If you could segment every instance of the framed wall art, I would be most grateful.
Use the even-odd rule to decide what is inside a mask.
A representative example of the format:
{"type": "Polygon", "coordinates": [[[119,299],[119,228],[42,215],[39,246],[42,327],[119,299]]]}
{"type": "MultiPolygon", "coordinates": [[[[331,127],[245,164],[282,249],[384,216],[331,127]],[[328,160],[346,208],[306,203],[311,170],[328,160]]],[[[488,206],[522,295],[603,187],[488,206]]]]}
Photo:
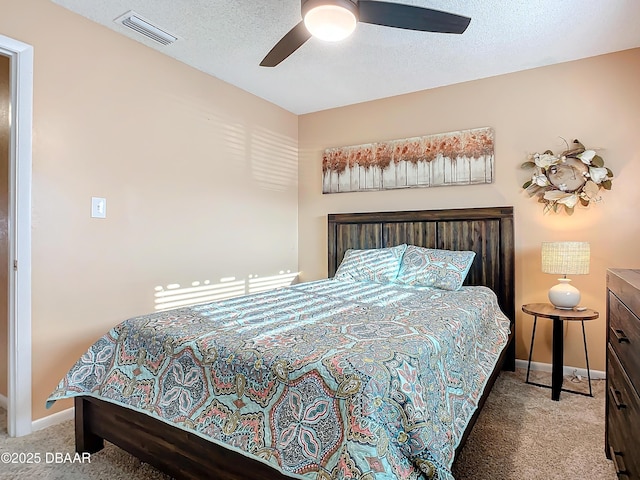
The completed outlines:
{"type": "Polygon", "coordinates": [[[492,128],[486,127],[467,130],[353,146],[329,148],[323,152],[322,169],[323,193],[334,193],[364,191],[374,191],[390,189],[492,183],[494,178],[494,133],[492,128]]]}

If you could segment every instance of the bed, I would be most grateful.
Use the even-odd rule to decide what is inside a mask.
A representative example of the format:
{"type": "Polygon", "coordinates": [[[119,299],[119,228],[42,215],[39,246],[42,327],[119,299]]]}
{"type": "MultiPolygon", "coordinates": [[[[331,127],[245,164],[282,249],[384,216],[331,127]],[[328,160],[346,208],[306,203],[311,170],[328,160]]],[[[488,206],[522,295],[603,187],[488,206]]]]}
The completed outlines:
{"type": "Polygon", "coordinates": [[[309,478],[412,479],[451,479],[450,469],[501,369],[515,369],[513,207],[484,208],[343,214],[328,215],[328,279],[304,283],[272,292],[137,317],[120,324],[93,345],[64,378],[47,403],[69,397],[75,397],[76,451],[94,453],[103,448],[105,439],[176,478],[263,479],[309,478]],[[345,279],[343,258],[348,251],[396,252],[401,245],[448,252],[474,252],[460,290],[384,282],[361,282],[345,279]],[[212,318],[217,324],[215,335],[209,332],[212,318]],[[476,307],[474,321],[463,320],[476,307]],[[162,378],[152,376],[160,370],[170,372],[162,378]],[[477,345],[465,340],[478,337],[477,345]]]}

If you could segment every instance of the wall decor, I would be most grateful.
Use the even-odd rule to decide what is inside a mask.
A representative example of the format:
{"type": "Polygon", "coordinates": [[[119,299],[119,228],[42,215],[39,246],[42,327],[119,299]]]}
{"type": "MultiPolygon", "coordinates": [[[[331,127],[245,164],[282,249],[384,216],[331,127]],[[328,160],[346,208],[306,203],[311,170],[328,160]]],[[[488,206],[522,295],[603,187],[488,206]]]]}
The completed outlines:
{"type": "Polygon", "coordinates": [[[322,164],[323,172],[323,193],[331,193],[386,190],[387,189],[492,183],[494,178],[494,133],[491,127],[483,127],[474,129],[353,146],[329,148],[324,151],[322,164]]]}
{"type": "Polygon", "coordinates": [[[568,148],[557,156],[550,149],[540,153],[531,154],[528,161],[522,164],[522,168],[529,169],[534,169],[531,179],[521,187],[531,196],[536,196],[539,202],[544,204],[544,213],[551,211],[557,212],[563,208],[570,216],[573,212],[575,206],[579,203],[584,206],[601,200],[600,189],[610,190],[612,185],[611,180],[614,176],[611,170],[604,166],[604,160],[594,150],[586,149],[582,143],[574,139],[572,148],[563,138],[568,148]]]}

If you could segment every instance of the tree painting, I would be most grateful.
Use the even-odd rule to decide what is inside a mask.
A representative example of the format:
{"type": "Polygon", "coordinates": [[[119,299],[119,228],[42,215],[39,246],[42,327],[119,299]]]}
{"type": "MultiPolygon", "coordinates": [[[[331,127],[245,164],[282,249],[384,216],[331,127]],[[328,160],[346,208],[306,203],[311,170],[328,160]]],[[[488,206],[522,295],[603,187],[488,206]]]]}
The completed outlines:
{"type": "Polygon", "coordinates": [[[331,148],[326,149],[323,154],[323,193],[330,193],[383,190],[387,189],[492,183],[494,176],[494,133],[492,128],[487,127],[455,132],[424,136],[363,145],[331,148]]]}

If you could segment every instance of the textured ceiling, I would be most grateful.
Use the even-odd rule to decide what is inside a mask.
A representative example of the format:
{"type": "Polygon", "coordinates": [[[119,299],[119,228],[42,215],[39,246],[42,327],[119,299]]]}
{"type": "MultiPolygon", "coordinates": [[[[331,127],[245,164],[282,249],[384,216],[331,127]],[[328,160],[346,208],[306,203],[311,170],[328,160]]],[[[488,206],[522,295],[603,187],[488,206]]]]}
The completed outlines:
{"type": "Polygon", "coordinates": [[[297,115],[396,95],[633,48],[640,47],[640,0],[403,0],[395,2],[443,10],[471,17],[471,23],[463,35],[416,32],[360,23],[351,38],[338,43],[328,43],[312,38],[286,60],[274,68],[260,67],[259,63],[276,42],[300,20],[300,0],[51,0],[60,5],[202,71],[276,104],[297,115]],[[179,38],[175,44],[161,46],[113,21],[130,9],[179,38]]]}

